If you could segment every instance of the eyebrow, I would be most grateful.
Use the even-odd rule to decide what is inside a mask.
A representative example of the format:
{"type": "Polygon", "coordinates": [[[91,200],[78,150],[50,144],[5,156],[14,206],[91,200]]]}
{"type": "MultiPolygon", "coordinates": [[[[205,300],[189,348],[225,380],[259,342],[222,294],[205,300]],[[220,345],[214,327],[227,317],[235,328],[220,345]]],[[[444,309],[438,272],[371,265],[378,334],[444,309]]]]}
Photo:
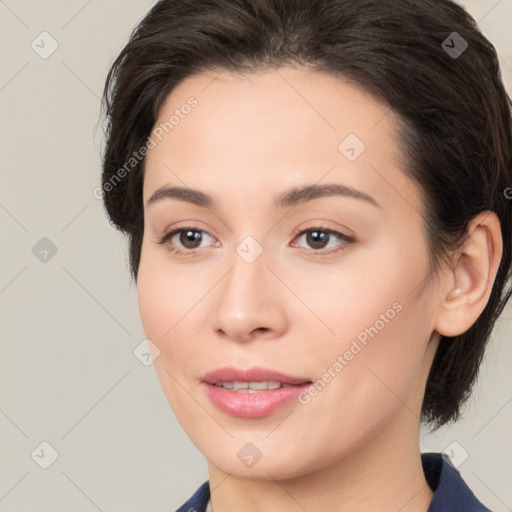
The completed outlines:
{"type": "MultiPolygon", "coordinates": [[[[291,189],[281,194],[275,200],[273,205],[277,208],[284,208],[307,202],[319,198],[337,196],[349,197],[361,200],[380,208],[380,206],[374,198],[356,189],[340,184],[331,183],[322,185],[308,185],[291,189]]],[[[145,206],[148,206],[164,199],[176,199],[194,204],[198,206],[214,210],[218,210],[218,206],[213,197],[199,190],[190,188],[163,186],[154,191],[145,206]]]]}

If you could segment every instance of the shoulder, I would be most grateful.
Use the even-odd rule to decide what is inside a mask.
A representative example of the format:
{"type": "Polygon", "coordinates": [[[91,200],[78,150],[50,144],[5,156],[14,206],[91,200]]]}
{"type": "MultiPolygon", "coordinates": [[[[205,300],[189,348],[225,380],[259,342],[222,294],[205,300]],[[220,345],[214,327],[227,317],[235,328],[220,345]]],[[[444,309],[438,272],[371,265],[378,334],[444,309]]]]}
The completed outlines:
{"type": "Polygon", "coordinates": [[[210,497],[210,492],[209,483],[210,482],[206,481],[198,488],[189,500],[188,500],[175,511],[177,512],[205,512],[208,501],[210,497]]]}
{"type": "Polygon", "coordinates": [[[421,454],[423,468],[427,482],[434,492],[434,496],[428,511],[429,512],[493,512],[482,504],[463,480],[458,470],[452,465],[448,456],[443,453],[429,452],[421,454]]]}

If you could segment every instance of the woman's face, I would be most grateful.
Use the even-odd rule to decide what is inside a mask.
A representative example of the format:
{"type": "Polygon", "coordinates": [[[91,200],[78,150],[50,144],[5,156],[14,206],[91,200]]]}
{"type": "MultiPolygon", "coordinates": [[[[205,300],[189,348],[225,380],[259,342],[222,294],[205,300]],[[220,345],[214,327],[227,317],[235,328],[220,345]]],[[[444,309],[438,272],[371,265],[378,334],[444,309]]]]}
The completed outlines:
{"type": "Polygon", "coordinates": [[[160,349],[154,364],[166,397],[183,429],[209,461],[228,474],[257,478],[290,478],[324,467],[399,434],[417,441],[418,419],[425,384],[438,339],[435,329],[436,288],[426,286],[429,266],[418,188],[404,176],[391,111],[361,90],[325,74],[282,68],[243,76],[211,72],[190,77],[173,90],[160,111],[146,160],[144,183],[144,234],[138,278],[138,298],[145,335],[160,349]],[[209,197],[208,202],[192,193],[178,197],[172,188],[192,189],[209,197]],[[252,381],[251,392],[240,388],[236,381],[252,381]]]}

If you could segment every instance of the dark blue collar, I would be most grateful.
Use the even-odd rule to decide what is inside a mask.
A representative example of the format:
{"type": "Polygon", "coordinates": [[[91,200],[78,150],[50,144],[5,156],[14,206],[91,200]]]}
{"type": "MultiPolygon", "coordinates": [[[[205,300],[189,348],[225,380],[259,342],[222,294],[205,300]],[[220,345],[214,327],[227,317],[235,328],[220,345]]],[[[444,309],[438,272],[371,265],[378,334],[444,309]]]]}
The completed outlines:
{"type": "MultiPolygon", "coordinates": [[[[434,497],[427,512],[492,512],[478,500],[462,478],[459,472],[450,464],[448,456],[441,453],[430,452],[421,454],[421,460],[426,479],[428,484],[434,492],[434,497]]],[[[175,512],[188,512],[193,509],[198,512],[205,512],[210,495],[209,481],[205,481],[196,491],[190,499],[175,512]]]]}
{"type": "Polygon", "coordinates": [[[452,466],[447,455],[442,453],[427,452],[421,454],[422,464],[427,482],[434,492],[434,496],[430,506],[427,512],[443,512],[447,511],[456,512],[491,512],[488,508],[483,505],[476,497],[461,477],[459,471],[452,466]]]}

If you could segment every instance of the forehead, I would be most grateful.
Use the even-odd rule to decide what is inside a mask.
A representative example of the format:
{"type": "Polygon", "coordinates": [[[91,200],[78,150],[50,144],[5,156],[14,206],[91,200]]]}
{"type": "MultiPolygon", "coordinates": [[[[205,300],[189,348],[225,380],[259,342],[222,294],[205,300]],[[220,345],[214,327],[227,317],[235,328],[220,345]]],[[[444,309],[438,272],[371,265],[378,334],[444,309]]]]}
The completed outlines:
{"type": "MultiPolygon", "coordinates": [[[[179,113],[193,97],[198,105],[186,116],[193,120],[186,123],[178,122],[171,131],[191,135],[185,131],[187,126],[194,125],[194,132],[203,139],[208,135],[212,142],[222,142],[227,134],[230,140],[249,135],[258,135],[261,131],[287,135],[292,134],[297,138],[299,130],[311,138],[317,132],[321,136],[333,136],[334,142],[347,130],[357,131],[362,138],[370,139],[372,130],[387,116],[389,122],[393,116],[390,108],[359,87],[332,75],[302,68],[268,68],[252,73],[232,73],[225,70],[210,71],[190,76],[176,86],[161,106],[155,126],[165,124],[174,113],[179,113]],[[247,131],[241,133],[236,131],[241,126],[247,131]],[[201,126],[201,133],[195,132],[201,126]]],[[[376,133],[382,136],[388,126],[385,122],[376,133]]]]}
{"type": "Polygon", "coordinates": [[[303,69],[269,68],[256,73],[235,74],[224,71],[210,71],[188,77],[169,94],[162,106],[152,132],[155,147],[147,154],[144,190],[144,202],[156,188],[166,183],[213,190],[223,183],[256,194],[259,184],[276,188],[301,182],[317,182],[325,175],[354,185],[373,173],[373,184],[368,182],[365,189],[370,192],[382,185],[382,179],[375,180],[375,172],[396,172],[401,165],[401,154],[397,145],[394,113],[387,106],[356,86],[328,74],[303,69]]]}

